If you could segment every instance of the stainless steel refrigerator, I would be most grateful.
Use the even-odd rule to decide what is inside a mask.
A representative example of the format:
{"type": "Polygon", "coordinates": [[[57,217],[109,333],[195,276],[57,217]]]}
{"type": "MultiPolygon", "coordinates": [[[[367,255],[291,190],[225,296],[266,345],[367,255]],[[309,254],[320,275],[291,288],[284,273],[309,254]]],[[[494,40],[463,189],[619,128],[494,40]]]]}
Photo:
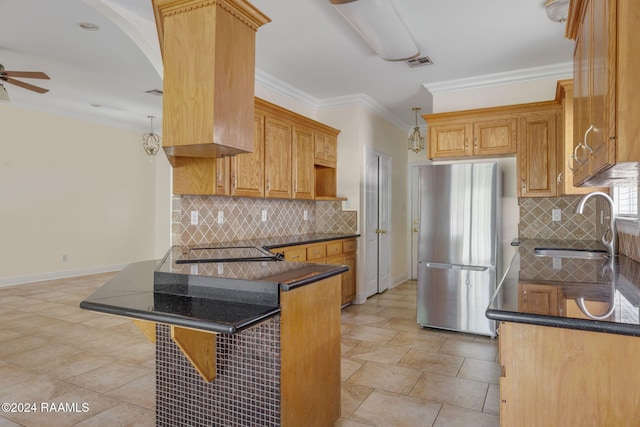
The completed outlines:
{"type": "Polygon", "coordinates": [[[495,321],[486,318],[485,311],[495,290],[500,257],[501,172],[497,163],[467,163],[461,164],[421,166],[419,170],[419,225],[417,299],[417,322],[422,326],[486,335],[496,337],[495,321]]]}

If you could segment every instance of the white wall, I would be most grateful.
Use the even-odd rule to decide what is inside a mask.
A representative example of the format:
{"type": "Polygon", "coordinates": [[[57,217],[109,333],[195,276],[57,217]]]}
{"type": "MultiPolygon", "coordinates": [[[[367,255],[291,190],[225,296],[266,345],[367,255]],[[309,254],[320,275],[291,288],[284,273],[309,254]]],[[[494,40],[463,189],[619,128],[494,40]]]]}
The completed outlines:
{"type": "Polygon", "coordinates": [[[0,175],[0,286],[116,269],[130,262],[154,258],[155,229],[164,229],[168,240],[170,224],[155,224],[164,215],[156,215],[156,169],[163,167],[149,161],[140,146],[140,133],[13,107],[9,105],[0,105],[2,121],[0,175]]]}

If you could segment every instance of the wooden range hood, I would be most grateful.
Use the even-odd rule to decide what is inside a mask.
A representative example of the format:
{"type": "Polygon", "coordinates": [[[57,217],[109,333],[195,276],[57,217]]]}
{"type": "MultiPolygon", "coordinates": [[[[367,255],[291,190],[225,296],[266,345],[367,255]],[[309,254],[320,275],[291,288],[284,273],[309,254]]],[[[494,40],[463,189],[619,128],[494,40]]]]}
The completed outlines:
{"type": "Polygon", "coordinates": [[[213,158],[253,151],[254,137],[255,34],[259,27],[271,20],[245,0],[152,0],[164,66],[163,101],[163,148],[171,163],[175,165],[175,157],[213,158]]]}

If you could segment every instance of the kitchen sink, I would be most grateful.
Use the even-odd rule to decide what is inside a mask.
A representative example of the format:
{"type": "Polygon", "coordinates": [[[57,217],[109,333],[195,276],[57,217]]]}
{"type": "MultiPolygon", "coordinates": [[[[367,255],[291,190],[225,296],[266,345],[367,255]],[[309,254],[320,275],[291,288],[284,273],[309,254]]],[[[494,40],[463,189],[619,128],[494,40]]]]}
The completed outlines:
{"type": "Polygon", "coordinates": [[[582,249],[560,248],[534,248],[534,255],[543,257],[566,258],[593,259],[602,259],[607,257],[607,252],[603,250],[588,250],[582,249]]]}

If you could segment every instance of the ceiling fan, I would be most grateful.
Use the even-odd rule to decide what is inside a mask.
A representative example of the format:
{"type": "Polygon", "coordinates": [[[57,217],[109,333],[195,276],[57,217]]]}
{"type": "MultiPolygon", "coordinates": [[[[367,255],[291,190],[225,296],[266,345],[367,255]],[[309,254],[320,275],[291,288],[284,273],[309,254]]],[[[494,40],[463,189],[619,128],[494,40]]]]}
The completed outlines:
{"type": "Polygon", "coordinates": [[[0,63],[0,99],[4,99],[9,100],[6,90],[2,84],[3,81],[38,93],[45,93],[50,90],[27,83],[16,79],[17,78],[42,79],[49,79],[49,76],[43,72],[17,71],[6,71],[4,66],[0,63]]]}

